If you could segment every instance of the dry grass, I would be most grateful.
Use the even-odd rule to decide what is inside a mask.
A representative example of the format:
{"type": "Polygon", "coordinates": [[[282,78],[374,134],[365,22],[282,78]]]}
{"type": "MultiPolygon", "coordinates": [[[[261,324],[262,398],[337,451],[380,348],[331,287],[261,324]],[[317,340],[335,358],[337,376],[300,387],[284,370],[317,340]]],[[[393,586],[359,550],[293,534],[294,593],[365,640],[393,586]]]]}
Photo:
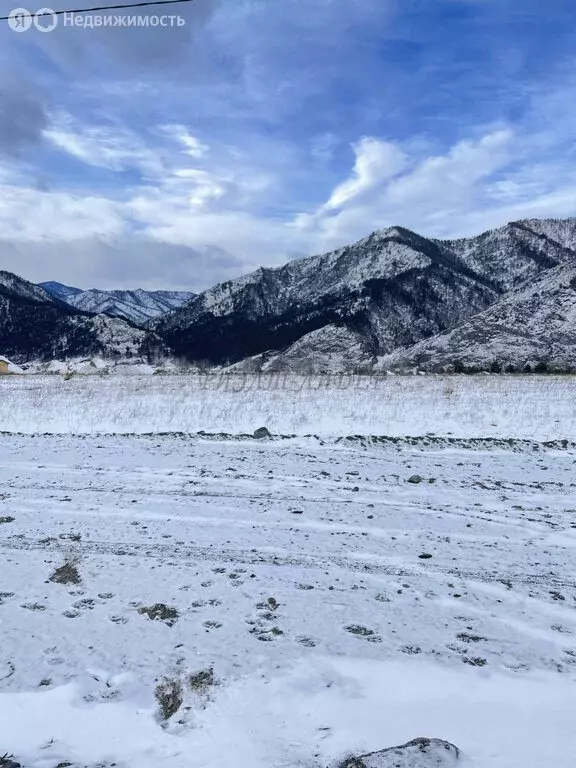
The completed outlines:
{"type": "Polygon", "coordinates": [[[201,694],[205,694],[210,688],[216,684],[213,667],[205,669],[191,675],[188,680],[189,686],[194,692],[201,694]]]}
{"type": "Polygon", "coordinates": [[[157,686],[155,690],[155,697],[159,707],[159,714],[162,721],[166,721],[176,714],[182,705],[183,701],[183,688],[181,683],[178,679],[164,678],[157,686]]]}
{"type": "Polygon", "coordinates": [[[155,621],[163,621],[167,623],[171,626],[178,618],[179,614],[177,609],[162,603],[157,603],[151,606],[140,606],[137,610],[139,614],[148,616],[149,619],[155,621]]]}
{"type": "Polygon", "coordinates": [[[68,562],[58,568],[57,568],[49,579],[49,581],[61,584],[80,584],[82,580],[76,565],[70,562],[68,562]]]}

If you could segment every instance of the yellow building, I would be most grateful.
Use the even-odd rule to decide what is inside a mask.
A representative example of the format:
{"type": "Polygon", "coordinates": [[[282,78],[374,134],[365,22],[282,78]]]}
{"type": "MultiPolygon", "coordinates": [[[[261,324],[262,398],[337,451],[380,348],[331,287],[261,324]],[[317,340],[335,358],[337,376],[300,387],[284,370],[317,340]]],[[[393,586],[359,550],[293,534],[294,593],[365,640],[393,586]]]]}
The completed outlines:
{"type": "Polygon", "coordinates": [[[10,362],[6,357],[0,356],[0,375],[17,374],[21,374],[25,372],[14,364],[10,362]]]}

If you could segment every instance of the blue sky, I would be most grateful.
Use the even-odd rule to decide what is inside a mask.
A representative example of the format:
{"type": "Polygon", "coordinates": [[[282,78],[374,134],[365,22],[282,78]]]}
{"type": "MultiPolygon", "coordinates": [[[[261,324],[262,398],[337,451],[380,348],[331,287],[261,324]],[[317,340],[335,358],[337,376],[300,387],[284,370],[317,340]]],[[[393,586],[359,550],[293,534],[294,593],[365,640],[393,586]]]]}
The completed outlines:
{"type": "MultiPolygon", "coordinates": [[[[205,0],[168,7],[187,21],[181,28],[57,28],[52,32],[0,30],[0,266],[35,281],[55,279],[85,287],[204,288],[262,265],[277,265],[294,256],[337,248],[382,227],[401,224],[429,236],[450,237],[477,233],[521,217],[576,215],[576,27],[572,2],[528,0],[205,0]]],[[[1,0],[5,14],[13,6],[1,0]]]]}

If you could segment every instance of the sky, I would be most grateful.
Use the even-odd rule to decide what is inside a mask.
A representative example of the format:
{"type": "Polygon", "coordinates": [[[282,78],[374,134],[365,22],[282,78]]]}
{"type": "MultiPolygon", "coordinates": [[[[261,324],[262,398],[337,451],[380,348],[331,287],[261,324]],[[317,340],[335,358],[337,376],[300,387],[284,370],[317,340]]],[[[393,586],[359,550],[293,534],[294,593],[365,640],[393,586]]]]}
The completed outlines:
{"type": "MultiPolygon", "coordinates": [[[[195,0],[184,4],[140,9],[142,15],[178,14],[186,23],[176,27],[83,27],[58,25],[51,33],[32,28],[19,34],[0,21],[0,267],[33,281],[55,280],[80,287],[201,290],[262,266],[276,266],[301,255],[321,253],[350,243],[386,226],[402,225],[430,237],[470,236],[520,218],[576,216],[576,30],[573,0],[272,0],[195,0]]],[[[4,16],[15,6],[8,0],[0,0],[4,16]]],[[[60,10],[84,5],[61,0],[60,10]]]]}

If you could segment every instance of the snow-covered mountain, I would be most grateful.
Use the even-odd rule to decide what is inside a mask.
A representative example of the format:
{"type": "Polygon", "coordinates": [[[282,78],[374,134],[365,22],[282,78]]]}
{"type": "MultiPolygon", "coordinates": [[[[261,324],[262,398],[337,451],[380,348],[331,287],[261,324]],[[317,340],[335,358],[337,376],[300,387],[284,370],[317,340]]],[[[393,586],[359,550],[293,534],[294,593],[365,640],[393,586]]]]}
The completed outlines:
{"type": "Polygon", "coordinates": [[[39,284],[52,295],[83,311],[95,314],[103,314],[113,317],[119,317],[129,321],[133,324],[143,326],[150,320],[175,309],[194,297],[194,293],[182,291],[111,290],[107,291],[95,289],[83,290],[52,281],[39,284]]]}
{"type": "Polygon", "coordinates": [[[38,284],[53,297],[66,301],[75,296],[83,292],[81,289],[63,284],[55,281],[49,281],[38,284]]]}
{"type": "Polygon", "coordinates": [[[251,274],[221,284],[197,296],[184,292],[84,291],[57,283],[31,284],[9,273],[0,273],[0,352],[18,359],[61,357],[76,354],[103,354],[121,357],[154,355],[161,348],[190,361],[227,369],[310,372],[369,371],[421,368],[425,370],[576,369],[576,220],[522,220],[468,239],[430,240],[400,226],[378,231],[357,243],[326,254],[297,260],[275,269],[261,268],[251,274]]]}
{"type": "Polygon", "coordinates": [[[0,271],[0,352],[17,362],[24,362],[34,359],[44,360],[68,358],[82,356],[99,356],[109,359],[135,359],[152,360],[167,352],[160,338],[152,332],[135,327],[121,318],[114,318],[104,315],[93,315],[83,312],[52,296],[42,287],[28,282],[11,273],[0,271]]]}
{"type": "Polygon", "coordinates": [[[52,302],[52,298],[49,292],[41,286],[29,282],[12,273],[0,270],[0,297],[5,296],[9,296],[33,302],[52,302]]]}
{"type": "MultiPolygon", "coordinates": [[[[469,316],[472,311],[482,311],[498,296],[498,287],[473,271],[436,243],[400,227],[374,233],[356,244],[325,255],[294,261],[278,269],[261,269],[238,280],[225,283],[205,292],[179,310],[160,319],[156,327],[175,349],[193,359],[204,359],[217,364],[231,363],[272,350],[281,352],[312,333],[319,334],[318,352],[322,352],[325,331],[333,339],[337,336],[336,346],[344,352],[353,344],[362,350],[362,359],[370,359],[455,325],[469,316]]],[[[308,347],[302,362],[306,366],[313,350],[308,347]]]]}
{"type": "MultiPolygon", "coordinates": [[[[568,307],[572,290],[554,282],[554,270],[563,265],[573,265],[576,259],[576,218],[564,221],[521,220],[473,238],[450,241],[431,240],[399,227],[379,231],[353,245],[328,254],[297,260],[277,269],[261,269],[242,278],[219,285],[199,295],[178,310],[160,318],[153,325],[172,348],[189,359],[248,370],[334,371],[379,368],[387,361],[396,363],[395,350],[405,349],[403,361],[410,365],[414,359],[405,350],[424,349],[426,340],[461,327],[466,335],[465,324],[477,315],[481,324],[489,307],[503,306],[511,327],[526,339],[523,349],[513,356],[517,366],[521,357],[538,362],[549,356],[545,344],[529,342],[528,335],[537,342],[539,330],[535,319],[528,334],[524,323],[525,291],[532,285],[540,285],[540,315],[543,319],[551,314],[559,290],[568,307]],[[544,278],[550,273],[550,285],[544,278]]],[[[480,364],[493,359],[494,333],[475,325],[475,356],[480,364]]],[[[443,341],[442,366],[459,359],[462,345],[454,335],[454,352],[450,341],[443,341]]],[[[560,339],[571,339],[571,315],[566,310],[558,320],[557,332],[569,328],[560,339]]]]}
{"type": "Polygon", "coordinates": [[[422,370],[436,371],[449,369],[476,371],[483,370],[501,371],[548,370],[576,370],[576,257],[572,262],[547,270],[515,291],[509,293],[485,311],[474,316],[456,329],[423,341],[407,349],[399,349],[379,361],[378,367],[384,369],[402,369],[416,367],[422,370]]]}

